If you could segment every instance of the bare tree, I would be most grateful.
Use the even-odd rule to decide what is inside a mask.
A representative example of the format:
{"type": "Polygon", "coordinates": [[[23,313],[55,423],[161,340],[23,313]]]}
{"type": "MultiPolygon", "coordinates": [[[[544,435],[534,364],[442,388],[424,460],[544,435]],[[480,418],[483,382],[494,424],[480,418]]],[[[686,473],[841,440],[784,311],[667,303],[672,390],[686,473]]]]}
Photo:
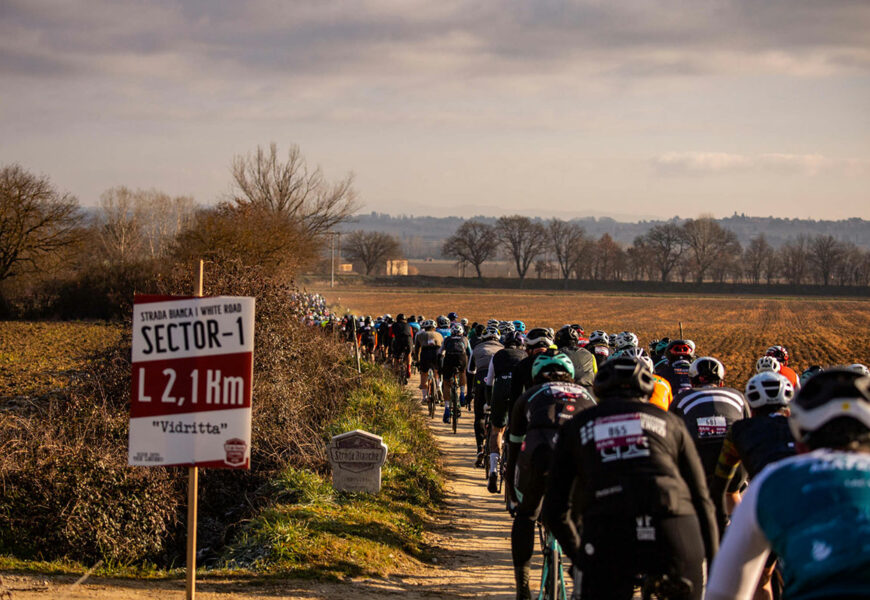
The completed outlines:
{"type": "Polygon", "coordinates": [[[546,230],[549,238],[549,248],[554,254],[563,278],[566,282],[573,272],[577,272],[578,265],[583,259],[587,248],[585,231],[579,224],[567,222],[554,218],[549,223],[546,230]]]}
{"type": "Polygon", "coordinates": [[[0,281],[21,274],[39,272],[46,259],[56,252],[77,242],[81,236],[81,219],[76,199],[68,194],[59,193],[46,177],[38,177],[24,170],[20,165],[12,164],[0,168],[0,281]]]}
{"type": "Polygon", "coordinates": [[[478,279],[482,277],[481,264],[496,255],[498,242],[494,228],[486,224],[473,220],[469,220],[462,223],[455,233],[446,240],[442,247],[442,254],[448,257],[455,258],[458,262],[471,264],[475,267],[478,279]]]}
{"type": "Polygon", "coordinates": [[[810,240],[809,247],[809,255],[810,265],[813,271],[816,276],[816,280],[826,286],[830,283],[831,277],[840,267],[843,260],[846,254],[846,246],[831,235],[817,235],[810,240]]]}
{"type": "Polygon", "coordinates": [[[380,232],[367,232],[358,230],[352,232],[347,236],[343,251],[345,256],[353,262],[362,262],[368,276],[383,266],[386,260],[400,257],[400,245],[396,237],[380,232]]]}
{"type": "Polygon", "coordinates": [[[247,156],[235,156],[232,168],[233,182],[232,201],[240,206],[251,205],[284,215],[299,222],[303,231],[312,236],[323,234],[350,217],[358,208],[355,191],[352,186],[354,176],[350,175],[335,183],[328,182],[319,167],[313,169],[309,168],[298,146],[291,146],[286,161],[279,160],[276,143],[271,143],[268,150],[258,147],[255,153],[247,156]]]}
{"type": "Polygon", "coordinates": [[[777,254],[782,274],[786,281],[793,285],[798,285],[803,283],[809,272],[809,239],[805,234],[801,234],[787,241],[779,250],[777,254]]]}
{"type": "Polygon", "coordinates": [[[701,217],[694,220],[687,221],[682,227],[686,239],[696,283],[701,283],[717,261],[728,261],[741,252],[739,241],[733,232],[722,227],[711,217],[701,217]]]}
{"type": "Polygon", "coordinates": [[[664,282],[668,281],[673,270],[677,266],[687,247],[688,241],[682,228],[674,223],[667,223],[653,227],[645,234],[637,237],[634,241],[635,246],[643,249],[650,257],[651,261],[659,272],[660,280],[664,282]]]}
{"type": "Polygon", "coordinates": [[[753,238],[743,252],[743,258],[744,270],[750,281],[754,284],[759,284],[764,276],[774,271],[775,255],[775,251],[768,243],[763,234],[759,234],[757,237],[753,238]]]}
{"type": "Polygon", "coordinates": [[[519,215],[500,217],[496,223],[495,230],[498,238],[504,248],[506,255],[513,259],[520,279],[524,279],[528,270],[534,259],[546,250],[548,241],[546,230],[542,224],[533,222],[527,217],[519,215]]]}
{"type": "Polygon", "coordinates": [[[604,233],[594,245],[594,251],[595,279],[602,280],[619,280],[625,267],[625,254],[621,247],[613,239],[608,233],[604,233]]]}

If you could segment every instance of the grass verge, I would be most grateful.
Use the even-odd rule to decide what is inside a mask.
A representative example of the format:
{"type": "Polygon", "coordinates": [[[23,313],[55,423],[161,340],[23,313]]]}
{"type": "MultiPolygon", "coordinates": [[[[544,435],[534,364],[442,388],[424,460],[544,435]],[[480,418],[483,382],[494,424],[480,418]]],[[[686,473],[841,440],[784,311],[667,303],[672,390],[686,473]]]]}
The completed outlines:
{"type": "Polygon", "coordinates": [[[437,448],[424,420],[411,397],[379,369],[368,368],[361,384],[351,393],[345,408],[337,419],[326,428],[324,442],[332,435],[360,428],[382,436],[388,447],[388,457],[382,473],[382,491],[376,495],[333,491],[329,475],[291,468],[271,483],[273,502],[257,514],[242,528],[222,555],[224,568],[231,571],[242,570],[271,575],[333,579],[362,576],[381,576],[418,569],[420,560],[427,558],[424,529],[443,494],[443,484],[437,448]]]}

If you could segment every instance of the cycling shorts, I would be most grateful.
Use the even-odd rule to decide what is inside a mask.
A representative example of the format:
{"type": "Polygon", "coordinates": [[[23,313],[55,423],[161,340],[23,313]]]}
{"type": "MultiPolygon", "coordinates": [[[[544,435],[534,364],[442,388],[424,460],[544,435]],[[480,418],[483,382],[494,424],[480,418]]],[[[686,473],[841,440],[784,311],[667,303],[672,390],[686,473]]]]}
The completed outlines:
{"type": "Polygon", "coordinates": [[[410,341],[406,339],[394,339],[392,347],[392,351],[394,356],[399,356],[403,354],[411,355],[412,347],[410,341]]]}
{"type": "Polygon", "coordinates": [[[467,362],[467,357],[464,353],[460,354],[456,353],[451,353],[443,355],[443,360],[441,368],[441,372],[444,376],[444,380],[449,380],[454,374],[458,374],[466,370],[467,362]]]}
{"type": "Polygon", "coordinates": [[[691,582],[692,592],[684,596],[669,596],[689,600],[701,600],[703,592],[703,565],[705,551],[699,523],[696,515],[660,517],[627,515],[609,518],[584,519],[581,545],[575,563],[580,572],[581,598],[632,599],[636,574],[652,575],[667,574],[675,578],[686,578],[691,582]]]}
{"type": "Polygon", "coordinates": [[[430,368],[437,372],[439,371],[439,362],[437,354],[430,352],[421,351],[418,363],[418,370],[422,372],[427,372],[430,368]]]}

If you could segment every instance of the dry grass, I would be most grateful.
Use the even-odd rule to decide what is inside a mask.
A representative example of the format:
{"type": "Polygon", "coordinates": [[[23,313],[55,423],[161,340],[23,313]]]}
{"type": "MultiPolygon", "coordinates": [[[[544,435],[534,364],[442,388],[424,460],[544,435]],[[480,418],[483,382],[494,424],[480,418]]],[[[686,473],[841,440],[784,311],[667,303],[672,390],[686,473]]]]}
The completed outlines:
{"type": "Polygon", "coordinates": [[[328,298],[358,313],[376,315],[388,312],[394,315],[401,312],[435,316],[455,311],[475,322],[492,317],[524,320],[528,326],[558,326],[578,322],[588,331],[602,329],[609,332],[628,330],[635,331],[644,343],[654,338],[679,335],[679,322],[683,323],[684,335],[697,343],[699,354],[715,356],[723,361],[728,371],[728,383],[740,388],[754,372],[754,362],[770,344],[783,344],[789,348],[792,358],[790,363],[798,372],[811,364],[829,365],[857,362],[870,363],[870,302],[857,300],[732,297],[621,296],[583,292],[557,292],[459,289],[451,290],[344,289],[321,290],[328,298]]]}

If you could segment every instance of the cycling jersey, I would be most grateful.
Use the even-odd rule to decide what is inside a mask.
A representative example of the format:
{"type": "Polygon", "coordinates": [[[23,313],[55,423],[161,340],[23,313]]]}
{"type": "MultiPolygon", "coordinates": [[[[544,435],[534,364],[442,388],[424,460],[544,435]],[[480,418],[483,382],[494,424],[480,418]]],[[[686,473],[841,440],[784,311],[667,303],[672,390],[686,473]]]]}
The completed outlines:
{"type": "Polygon", "coordinates": [[[631,597],[632,577],[638,572],[665,572],[675,565],[698,582],[691,598],[700,598],[701,563],[705,555],[710,560],[718,547],[718,532],[701,462],[682,419],[636,398],[608,397],[596,406],[583,411],[560,428],[544,498],[543,517],[567,554],[581,570],[585,591],[587,575],[608,564],[614,570],[594,584],[597,590],[618,584],[628,589],[613,597],[631,597]],[[582,548],[578,534],[582,523],[589,524],[583,530],[582,548]]]}
{"type": "Polygon", "coordinates": [[[435,331],[422,330],[415,337],[415,352],[419,366],[420,371],[425,372],[432,368],[438,369],[438,354],[443,343],[443,339],[441,335],[435,331]]]}
{"type": "Polygon", "coordinates": [[[800,390],[800,379],[797,373],[791,368],[781,363],[779,373],[787,378],[792,384],[796,392],[800,390]]]}
{"type": "Polygon", "coordinates": [[[444,339],[448,338],[451,334],[450,329],[449,327],[445,328],[436,328],[436,331],[440,334],[441,334],[444,339]]]}
{"type": "Polygon", "coordinates": [[[653,375],[655,382],[655,388],[649,400],[649,403],[662,409],[667,411],[669,409],[670,405],[673,400],[673,396],[671,387],[667,380],[658,375],[653,375]]]}
{"type": "Polygon", "coordinates": [[[688,360],[679,359],[672,363],[666,360],[659,363],[655,366],[655,374],[659,375],[668,381],[675,395],[684,390],[692,389],[691,380],[689,376],[689,370],[690,364],[688,360]]]}
{"type": "Polygon", "coordinates": [[[866,547],[870,535],[870,520],[867,515],[870,504],[870,454],[820,449],[810,453],[787,458],[766,467],[753,481],[736,510],[721,549],[713,564],[707,590],[707,600],[752,599],[756,584],[770,549],[780,557],[784,584],[783,598],[790,600],[805,600],[821,598],[870,598],[870,553],[866,547]]]}
{"type": "Polygon", "coordinates": [[[406,322],[397,322],[392,325],[392,348],[395,355],[406,353],[410,355],[413,346],[414,334],[413,328],[406,322]]]}
{"type": "Polygon", "coordinates": [[[611,354],[611,350],[609,346],[603,343],[592,343],[586,345],[585,349],[593,354],[596,360],[597,365],[599,366],[609,358],[611,354]]]}
{"type": "MultiPolygon", "coordinates": [[[[683,419],[700,455],[709,485],[714,474],[721,449],[728,431],[734,422],[749,416],[749,409],[742,393],[732,388],[711,386],[707,385],[696,389],[685,390],[676,395],[670,407],[670,411],[683,419]]],[[[735,486],[743,482],[737,481],[735,486]]]]}
{"type": "Polygon", "coordinates": [[[479,343],[473,348],[468,366],[468,373],[477,373],[478,378],[481,382],[487,373],[490,361],[496,352],[504,348],[502,344],[496,340],[487,340],[479,343]]]}
{"type": "Polygon", "coordinates": [[[565,354],[571,360],[574,367],[574,382],[589,388],[591,388],[597,369],[596,359],[592,353],[582,348],[576,347],[565,347],[558,350],[565,354]]]}
{"type": "Polygon", "coordinates": [[[493,355],[487,377],[489,381],[487,385],[488,400],[491,410],[490,418],[493,425],[499,428],[506,426],[512,405],[510,401],[511,381],[513,370],[518,363],[526,357],[525,351],[518,348],[504,348],[493,355]]]}

